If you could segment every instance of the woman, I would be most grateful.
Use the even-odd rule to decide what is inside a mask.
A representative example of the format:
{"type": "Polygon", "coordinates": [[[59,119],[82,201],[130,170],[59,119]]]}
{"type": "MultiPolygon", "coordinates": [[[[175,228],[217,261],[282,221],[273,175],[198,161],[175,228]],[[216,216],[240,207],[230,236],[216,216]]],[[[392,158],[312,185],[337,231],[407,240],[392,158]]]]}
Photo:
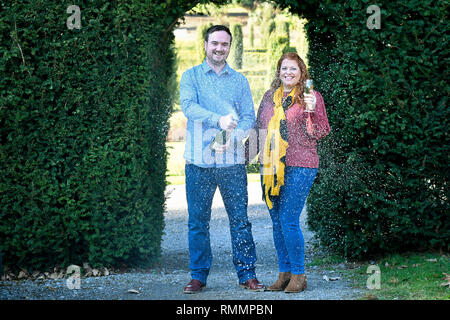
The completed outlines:
{"type": "Polygon", "coordinates": [[[264,95],[259,108],[256,122],[259,148],[259,161],[261,165],[261,175],[264,198],[268,207],[273,224],[273,236],[277,254],[280,272],[277,281],[267,289],[271,291],[299,292],[305,290],[307,285],[304,267],[304,241],[299,221],[300,215],[311,187],[315,179],[319,162],[317,150],[317,141],[327,135],[330,130],[323,99],[319,92],[315,91],[309,94],[304,93],[305,82],[309,77],[305,64],[301,58],[295,53],[285,53],[278,62],[276,76],[272,83],[271,88],[264,95]]]}

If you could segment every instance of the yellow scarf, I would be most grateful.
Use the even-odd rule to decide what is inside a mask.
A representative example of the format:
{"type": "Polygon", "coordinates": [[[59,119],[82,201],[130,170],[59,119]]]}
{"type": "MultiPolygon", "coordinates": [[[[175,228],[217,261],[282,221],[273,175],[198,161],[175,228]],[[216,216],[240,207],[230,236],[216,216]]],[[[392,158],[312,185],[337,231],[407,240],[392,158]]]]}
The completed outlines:
{"type": "Polygon", "coordinates": [[[283,102],[283,86],[281,85],[274,93],[273,99],[274,103],[274,114],[269,123],[265,144],[263,158],[263,190],[266,202],[269,208],[272,209],[273,205],[269,196],[278,196],[281,186],[284,185],[284,174],[286,163],[286,152],[288,145],[288,130],[285,115],[285,110],[292,106],[293,102],[293,96],[296,89],[293,89],[283,102]]]}

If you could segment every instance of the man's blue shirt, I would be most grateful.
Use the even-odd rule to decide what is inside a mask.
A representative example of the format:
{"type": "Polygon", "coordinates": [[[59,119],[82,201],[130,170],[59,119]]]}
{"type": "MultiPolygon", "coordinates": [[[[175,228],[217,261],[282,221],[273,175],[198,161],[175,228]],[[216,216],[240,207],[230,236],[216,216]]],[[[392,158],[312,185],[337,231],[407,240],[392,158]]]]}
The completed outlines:
{"type": "Polygon", "coordinates": [[[248,130],[253,128],[255,121],[255,115],[253,101],[248,80],[240,73],[234,70],[227,64],[218,75],[205,61],[201,64],[193,67],[183,73],[180,83],[180,98],[181,108],[187,119],[186,144],[184,156],[187,162],[203,167],[221,167],[244,163],[244,153],[242,141],[248,134],[248,130]],[[231,113],[239,124],[234,130],[230,140],[231,146],[222,154],[216,154],[208,148],[216,133],[221,130],[218,123],[220,118],[231,113]]]}

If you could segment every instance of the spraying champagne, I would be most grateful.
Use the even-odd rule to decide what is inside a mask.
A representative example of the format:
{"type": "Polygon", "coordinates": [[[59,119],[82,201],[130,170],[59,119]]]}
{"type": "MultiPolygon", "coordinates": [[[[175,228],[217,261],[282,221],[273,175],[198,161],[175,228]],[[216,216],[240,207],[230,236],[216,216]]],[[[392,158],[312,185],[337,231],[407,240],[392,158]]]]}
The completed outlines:
{"type": "Polygon", "coordinates": [[[230,116],[231,118],[231,123],[227,126],[229,126],[233,129],[229,130],[222,129],[217,133],[212,141],[209,146],[211,150],[215,150],[223,148],[227,143],[231,132],[237,124],[237,120],[238,121],[234,115],[231,114],[226,117],[230,116]]]}
{"type": "MultiPolygon", "coordinates": [[[[309,79],[305,81],[304,92],[306,94],[313,94],[314,85],[312,79],[309,79]]],[[[315,105],[308,103],[306,105],[305,112],[314,112],[315,106],[315,105]]]]}

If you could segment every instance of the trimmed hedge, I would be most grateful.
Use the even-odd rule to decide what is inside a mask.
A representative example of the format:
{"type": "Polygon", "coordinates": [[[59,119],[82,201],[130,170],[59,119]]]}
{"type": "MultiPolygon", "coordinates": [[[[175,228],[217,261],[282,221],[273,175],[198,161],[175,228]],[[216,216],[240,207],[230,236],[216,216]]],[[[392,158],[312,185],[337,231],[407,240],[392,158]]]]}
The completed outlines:
{"type": "Polygon", "coordinates": [[[322,142],[320,150],[321,164],[318,177],[308,200],[308,224],[318,235],[323,244],[348,257],[359,258],[380,253],[439,248],[448,250],[450,242],[449,193],[448,187],[450,146],[448,131],[449,110],[447,104],[449,94],[448,73],[449,58],[448,43],[448,4],[444,1],[377,1],[381,11],[381,29],[368,29],[366,23],[370,15],[366,10],[372,1],[355,1],[320,3],[315,8],[312,1],[302,2],[299,9],[310,22],[306,25],[310,48],[308,59],[316,86],[324,97],[332,130],[330,136],[322,142]]]}
{"type": "Polygon", "coordinates": [[[243,38],[242,25],[240,24],[234,24],[231,29],[231,30],[233,37],[232,43],[231,45],[229,59],[228,59],[231,66],[236,69],[242,69],[243,59],[243,53],[244,49],[243,42],[243,38]]]}
{"type": "Polygon", "coordinates": [[[207,30],[214,24],[210,23],[206,23],[197,27],[196,32],[196,46],[197,64],[202,64],[206,56],[204,44],[207,30]]]}
{"type": "Polygon", "coordinates": [[[2,4],[0,20],[1,94],[0,121],[0,207],[0,243],[4,264],[12,269],[22,268],[43,270],[50,267],[88,262],[94,266],[150,265],[159,256],[163,222],[166,159],[165,140],[171,108],[172,93],[167,90],[173,71],[174,54],[169,48],[173,40],[172,29],[173,16],[182,16],[188,4],[176,4],[170,9],[166,4],[144,3],[140,1],[98,2],[78,1],[81,11],[81,29],[69,30],[66,25],[68,1],[48,3],[44,6],[26,1],[16,1],[10,4],[2,4]]]}

